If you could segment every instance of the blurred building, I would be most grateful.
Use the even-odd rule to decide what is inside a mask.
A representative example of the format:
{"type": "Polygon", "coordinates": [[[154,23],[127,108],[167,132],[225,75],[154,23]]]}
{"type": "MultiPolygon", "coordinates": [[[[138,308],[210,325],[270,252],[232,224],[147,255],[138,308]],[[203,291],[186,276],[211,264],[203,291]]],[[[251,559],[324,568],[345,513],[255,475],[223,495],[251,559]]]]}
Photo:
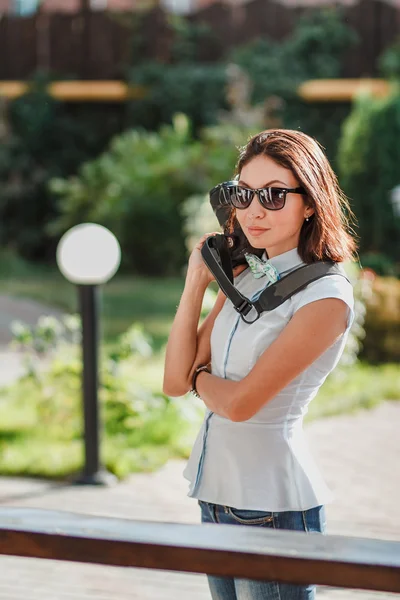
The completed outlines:
{"type": "MultiPolygon", "coordinates": [[[[80,8],[82,4],[81,0],[0,0],[0,13],[5,12],[23,16],[27,16],[36,12],[38,7],[41,3],[42,10],[54,12],[77,12],[80,8]]],[[[89,6],[93,9],[103,10],[109,8],[116,10],[129,10],[136,4],[135,0],[89,0],[89,6]]]]}
{"type": "MultiPolygon", "coordinates": [[[[148,5],[153,6],[158,4],[171,12],[182,14],[186,14],[191,13],[218,3],[225,4],[233,7],[237,7],[247,3],[251,0],[86,0],[92,10],[120,10],[122,11],[133,10],[139,6],[148,5]]],[[[84,0],[0,0],[0,13],[9,13],[24,16],[28,16],[35,13],[41,4],[41,10],[52,12],[64,12],[71,13],[78,12],[84,0]]],[[[355,4],[359,0],[277,0],[279,3],[291,6],[298,5],[306,6],[317,5],[341,4],[348,5],[355,4]]],[[[400,0],[385,0],[386,3],[398,7],[400,6],[400,0]]]]}
{"type": "MultiPolygon", "coordinates": [[[[133,10],[140,5],[146,4],[153,5],[158,4],[171,12],[183,14],[187,14],[212,5],[218,3],[234,6],[239,6],[244,4],[250,0],[88,0],[90,8],[94,10],[133,10]]],[[[43,11],[53,12],[64,12],[73,13],[79,11],[82,4],[82,0],[0,0],[0,13],[9,13],[24,16],[28,16],[36,12],[40,3],[43,11]]],[[[290,5],[320,5],[333,4],[332,0],[278,0],[280,3],[290,5]]],[[[400,0],[386,0],[387,3],[396,6],[400,6],[400,0]]],[[[353,4],[357,0],[337,0],[341,4],[353,4]]]]}
{"type": "MultiPolygon", "coordinates": [[[[17,15],[26,16],[33,14],[37,11],[39,4],[41,5],[41,10],[52,12],[62,12],[73,13],[79,11],[82,4],[82,0],[0,0],[0,13],[9,13],[17,15]]],[[[104,10],[108,9],[125,11],[134,9],[139,4],[143,4],[143,0],[89,0],[89,5],[92,10],[104,10]]],[[[160,0],[159,4],[164,6],[172,11],[185,13],[190,12],[200,4],[197,0],[160,0]]]]}
{"type": "MultiPolygon", "coordinates": [[[[164,7],[171,12],[185,14],[193,12],[199,9],[207,7],[219,1],[226,4],[235,5],[239,5],[247,0],[88,0],[90,7],[94,10],[133,10],[139,5],[148,4],[152,5],[157,4],[164,7]]],[[[82,0],[0,0],[0,13],[9,13],[17,15],[26,16],[33,14],[37,11],[39,4],[41,5],[41,10],[53,12],[62,12],[73,13],[79,11],[82,4],[82,0]]],[[[317,3],[322,0],[311,0],[317,3]]]]}

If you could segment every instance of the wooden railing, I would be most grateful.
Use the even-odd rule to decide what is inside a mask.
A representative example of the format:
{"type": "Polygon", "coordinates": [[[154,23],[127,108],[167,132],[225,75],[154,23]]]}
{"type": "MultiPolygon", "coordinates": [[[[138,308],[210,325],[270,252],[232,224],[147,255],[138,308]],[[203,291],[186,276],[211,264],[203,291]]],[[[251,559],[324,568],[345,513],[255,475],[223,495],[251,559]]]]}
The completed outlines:
{"type": "Polygon", "coordinates": [[[198,573],[300,584],[312,584],[400,593],[400,542],[304,533],[300,532],[239,527],[235,526],[195,525],[135,521],[32,509],[0,508],[0,554],[15,556],[129,567],[136,567],[198,573]]]}

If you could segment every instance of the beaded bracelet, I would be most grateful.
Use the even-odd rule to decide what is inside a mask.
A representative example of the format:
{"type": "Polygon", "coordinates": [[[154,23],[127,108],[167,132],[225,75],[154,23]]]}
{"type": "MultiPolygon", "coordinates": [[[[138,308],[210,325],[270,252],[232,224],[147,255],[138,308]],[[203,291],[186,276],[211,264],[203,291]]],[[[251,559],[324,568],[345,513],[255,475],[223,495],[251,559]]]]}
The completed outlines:
{"type": "Polygon", "coordinates": [[[210,374],[211,374],[208,365],[200,365],[200,366],[196,368],[193,374],[192,381],[192,388],[190,391],[195,397],[200,398],[201,398],[196,388],[196,381],[199,374],[200,373],[204,371],[210,374]]]}

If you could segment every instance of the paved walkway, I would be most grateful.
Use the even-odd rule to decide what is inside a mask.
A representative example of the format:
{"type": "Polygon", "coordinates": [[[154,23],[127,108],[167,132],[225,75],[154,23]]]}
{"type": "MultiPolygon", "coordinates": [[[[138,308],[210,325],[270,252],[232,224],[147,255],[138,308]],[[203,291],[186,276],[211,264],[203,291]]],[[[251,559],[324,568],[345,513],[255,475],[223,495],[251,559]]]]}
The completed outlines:
{"type": "Polygon", "coordinates": [[[21,354],[9,348],[9,344],[12,338],[10,327],[12,321],[19,320],[30,326],[36,325],[40,316],[45,315],[60,317],[62,312],[51,307],[47,307],[35,301],[19,298],[14,298],[0,293],[0,387],[9,384],[22,374],[23,370],[21,363],[21,354]]]}
{"type": "MultiPolygon", "coordinates": [[[[311,447],[336,497],[336,501],[327,507],[328,533],[400,540],[400,487],[398,461],[400,454],[400,437],[397,432],[400,419],[400,403],[384,403],[377,408],[350,416],[341,416],[314,422],[306,427],[311,447]]],[[[205,576],[136,569],[128,569],[6,557],[0,557],[0,600],[210,600],[205,576]]],[[[186,482],[181,475],[184,465],[184,461],[170,461],[164,468],[153,474],[136,474],[114,487],[102,489],[73,487],[43,481],[8,478],[0,478],[0,505],[66,510],[80,513],[157,521],[197,523],[199,519],[197,504],[186,496],[187,490],[186,482]]],[[[320,588],[318,597],[322,600],[382,600],[397,596],[388,594],[320,588]]]]}
{"type": "Polygon", "coordinates": [[[11,339],[10,325],[13,320],[19,320],[29,325],[35,325],[39,317],[43,315],[51,315],[57,317],[61,316],[62,312],[55,308],[46,306],[33,300],[20,298],[14,298],[0,293],[0,344],[6,346],[11,339]]]}

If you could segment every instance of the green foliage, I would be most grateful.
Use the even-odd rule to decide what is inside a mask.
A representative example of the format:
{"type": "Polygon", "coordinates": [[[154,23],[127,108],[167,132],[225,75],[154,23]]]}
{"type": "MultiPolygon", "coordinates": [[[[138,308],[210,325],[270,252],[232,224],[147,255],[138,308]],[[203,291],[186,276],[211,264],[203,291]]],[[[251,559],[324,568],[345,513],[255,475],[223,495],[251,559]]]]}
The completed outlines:
{"type": "Polygon", "coordinates": [[[139,273],[161,275],[177,273],[185,263],[186,255],[180,208],[186,198],[195,193],[208,191],[216,182],[229,178],[233,171],[237,153],[235,143],[245,132],[224,126],[202,130],[200,139],[195,140],[191,134],[189,123],[183,115],[176,115],[172,126],[163,126],[157,134],[139,130],[128,131],[114,139],[109,150],[94,161],[83,166],[78,176],[67,180],[53,180],[51,190],[61,197],[60,209],[61,216],[52,227],[52,231],[59,233],[82,221],[92,221],[103,224],[113,231],[121,243],[124,266],[139,273]]]}
{"type": "Polygon", "coordinates": [[[182,16],[171,13],[168,17],[169,24],[173,35],[173,40],[171,54],[171,63],[197,63],[202,62],[203,51],[206,46],[209,52],[218,53],[221,49],[221,43],[218,37],[207,23],[201,22],[192,22],[182,16]]]}
{"type": "Polygon", "coordinates": [[[361,241],[360,248],[361,253],[383,254],[395,262],[400,260],[400,219],[395,216],[391,202],[391,191],[399,182],[400,146],[398,142],[400,134],[400,94],[396,90],[386,99],[374,99],[365,94],[355,102],[352,112],[344,124],[338,152],[339,171],[341,184],[352,203],[353,209],[357,217],[361,241]]]}
{"type": "Polygon", "coordinates": [[[44,84],[48,82],[40,79],[32,84],[32,90],[11,103],[8,110],[6,127],[9,131],[0,144],[0,234],[3,246],[7,246],[16,251],[23,257],[31,259],[45,259],[53,255],[55,242],[45,229],[45,224],[57,215],[57,208],[54,199],[47,186],[48,180],[52,177],[67,176],[76,171],[79,164],[101,151],[112,133],[118,132],[119,124],[115,114],[99,116],[99,111],[85,106],[76,114],[61,103],[53,99],[46,93],[44,84]],[[98,126],[100,118],[103,126],[98,126]]]}
{"type": "Polygon", "coordinates": [[[220,54],[220,42],[210,27],[204,23],[194,23],[181,16],[169,15],[168,20],[170,39],[168,50],[163,52],[162,59],[155,58],[153,53],[146,49],[145,28],[146,14],[134,16],[135,23],[133,27],[131,59],[131,63],[127,70],[127,79],[132,83],[144,86],[147,90],[145,97],[131,102],[129,108],[130,121],[134,127],[143,127],[153,130],[158,129],[163,124],[172,122],[174,114],[181,112],[187,115],[195,130],[205,125],[211,124],[217,121],[219,111],[226,106],[224,88],[226,79],[224,63],[204,61],[204,48],[211,57],[220,54]]]}
{"type": "Polygon", "coordinates": [[[199,146],[192,141],[187,121],[183,117],[176,119],[173,126],[164,126],[158,134],[136,130],[128,131],[113,140],[109,151],[81,168],[79,175],[69,180],[54,180],[50,188],[63,199],[60,205],[62,216],[57,222],[57,231],[64,230],[82,221],[92,221],[103,224],[113,231],[121,243],[124,264],[141,273],[168,274],[184,262],[184,251],[178,209],[180,200],[191,192],[196,184],[193,170],[199,154],[199,146]]]}
{"type": "MultiPolygon", "coordinates": [[[[26,360],[26,373],[19,381],[3,392],[2,407],[3,412],[17,412],[24,416],[20,434],[14,442],[4,434],[5,425],[0,433],[0,471],[5,456],[24,440],[31,439],[34,447],[40,437],[46,439],[41,450],[51,457],[53,444],[58,448],[60,464],[54,464],[49,457],[49,467],[53,474],[64,475],[78,468],[82,458],[78,450],[68,457],[68,449],[82,439],[81,393],[80,324],[76,316],[68,315],[62,321],[44,316],[33,329],[21,323],[13,323],[14,344],[25,352],[26,360]]],[[[153,468],[161,464],[171,456],[184,456],[187,451],[187,437],[192,421],[198,418],[196,409],[190,411],[182,409],[181,403],[138,383],[137,374],[152,357],[152,346],[150,338],[139,324],[134,324],[119,340],[112,353],[104,353],[101,361],[99,398],[103,423],[104,449],[104,460],[108,468],[118,476],[122,477],[132,471],[153,468]]],[[[43,456],[37,464],[31,464],[29,453],[25,458],[25,465],[18,464],[18,469],[30,474],[42,474],[43,456]]]]}
{"type": "Polygon", "coordinates": [[[381,253],[369,252],[361,255],[361,263],[364,269],[370,269],[378,275],[383,276],[393,276],[395,277],[400,275],[400,265],[396,265],[394,261],[387,256],[381,253]]]}
{"type": "MultiPolygon", "coordinates": [[[[339,77],[344,54],[356,41],[355,32],[343,22],[341,10],[335,6],[309,12],[300,18],[292,35],[284,41],[275,42],[267,38],[260,38],[238,48],[219,62],[209,63],[202,61],[202,47],[212,48],[217,43],[213,35],[205,25],[189,23],[180,17],[171,20],[171,28],[174,41],[168,63],[156,61],[138,62],[136,53],[134,65],[129,75],[130,81],[146,86],[149,92],[145,98],[132,102],[132,122],[154,130],[161,123],[169,123],[176,112],[184,112],[192,122],[195,132],[202,126],[215,123],[221,110],[226,109],[225,87],[227,82],[226,67],[231,62],[238,63],[250,76],[254,85],[252,101],[260,104],[271,96],[283,99],[281,117],[284,126],[303,129],[315,136],[327,147],[330,155],[335,156],[338,127],[349,109],[338,104],[320,105],[313,110],[297,97],[297,86],[306,79],[339,77]]],[[[211,55],[220,53],[217,48],[211,55]]]]}
{"type": "MultiPolygon", "coordinates": [[[[152,157],[150,137],[138,133],[140,141],[133,141],[129,134],[118,143],[126,149],[124,183],[112,186],[112,169],[122,171],[113,157],[100,158],[90,167],[84,167],[78,180],[85,179],[84,187],[71,182],[67,190],[59,186],[61,196],[74,197],[67,211],[75,214],[69,221],[74,224],[92,213],[103,223],[107,215],[112,215],[108,223],[117,231],[123,230],[125,239],[130,225],[133,236],[139,229],[138,242],[133,242],[135,257],[126,256],[126,263],[143,272],[175,272],[184,261],[184,246],[178,207],[184,197],[205,191],[232,170],[236,157],[230,162],[213,151],[213,159],[220,160],[224,167],[214,169],[206,157],[198,156],[199,176],[193,164],[195,152],[209,152],[208,142],[197,145],[194,136],[203,138],[202,127],[217,123],[221,111],[227,108],[225,93],[227,64],[235,60],[249,72],[255,82],[254,101],[262,101],[271,95],[284,98],[282,117],[284,126],[304,129],[319,139],[332,157],[337,137],[337,127],[345,112],[343,106],[322,106],[312,109],[296,97],[296,86],[305,78],[337,75],[342,54],[351,42],[351,36],[336,8],[316,12],[302,19],[291,38],[280,43],[261,40],[215,62],[208,62],[221,55],[221,43],[208,26],[174,16],[170,20],[172,43],[164,62],[154,60],[155,53],[148,53],[152,42],[142,33],[145,16],[142,12],[132,16],[131,23],[133,45],[126,73],[129,81],[144,85],[149,89],[146,97],[131,103],[128,110],[92,104],[75,106],[56,101],[44,92],[48,81],[38,77],[33,83],[31,92],[11,103],[8,118],[9,133],[0,145],[0,233],[3,244],[26,258],[36,260],[53,259],[57,238],[67,220],[63,206],[59,227],[47,227],[48,223],[58,219],[60,209],[55,188],[47,185],[50,179],[65,179],[76,173],[82,164],[103,152],[112,137],[131,122],[137,128],[158,129],[162,123],[172,123],[174,114],[181,111],[189,117],[193,131],[184,148],[181,169],[188,169],[188,178],[171,173],[177,167],[165,168],[165,158],[158,177],[157,152],[152,157]],[[147,182],[140,194],[133,190],[133,177],[127,172],[130,167],[137,180],[139,169],[138,164],[156,180],[154,191],[147,182]],[[210,186],[205,183],[203,163],[208,162],[205,171],[216,175],[210,186]],[[118,187],[123,190],[124,200],[116,201],[117,215],[113,216],[113,194],[120,198],[118,187]],[[147,260],[148,245],[141,242],[145,236],[154,240],[150,252],[152,257],[147,260]],[[149,208],[155,201],[159,207],[150,220],[149,208]],[[101,210],[87,210],[100,197],[101,210]],[[140,160],[142,142],[149,167],[140,160]],[[165,182],[161,192],[160,180],[165,173],[173,182],[165,182]],[[133,222],[121,224],[126,212],[132,215],[133,222]],[[157,266],[163,261],[171,264],[170,268],[157,266]],[[144,261],[139,261],[138,254],[145,251],[144,261]],[[74,201],[78,209],[72,210],[74,201]]],[[[223,139],[223,151],[233,155],[223,139]]],[[[169,145],[162,142],[163,151],[169,145]]]]}
{"type": "Polygon", "coordinates": [[[232,60],[245,69],[251,77],[254,85],[253,92],[253,102],[262,103],[269,97],[281,98],[280,118],[284,127],[303,130],[318,139],[321,144],[326,147],[328,155],[331,159],[335,158],[339,126],[350,110],[347,105],[332,103],[309,104],[302,101],[297,94],[297,88],[305,79],[334,78],[340,76],[344,54],[358,41],[355,32],[344,22],[340,8],[330,7],[312,11],[301,17],[292,35],[280,43],[266,38],[256,40],[233,52],[232,60]]]}
{"type": "Polygon", "coordinates": [[[400,360],[400,282],[397,278],[384,277],[376,277],[373,281],[371,293],[367,302],[367,311],[365,324],[366,336],[363,344],[362,357],[372,363],[393,362],[399,364],[400,360]]]}
{"type": "Polygon", "coordinates": [[[218,64],[209,64],[190,62],[167,64],[156,62],[148,62],[131,70],[130,79],[132,83],[145,86],[148,91],[145,98],[130,102],[130,119],[133,124],[137,124],[148,129],[157,129],[161,123],[170,123],[175,113],[180,112],[185,113],[192,122],[196,131],[200,126],[216,123],[218,116],[218,112],[226,106],[224,87],[226,82],[226,76],[224,67],[218,64]]]}
{"type": "Polygon", "coordinates": [[[341,9],[332,7],[313,11],[301,17],[292,35],[283,41],[279,42],[264,38],[260,38],[241,48],[234,51],[232,59],[249,73],[254,83],[254,102],[261,102],[270,95],[278,95],[285,98],[289,98],[295,95],[297,86],[305,80],[315,78],[334,78],[340,75],[343,54],[356,42],[356,33],[343,22],[341,9]]]}
{"type": "Polygon", "coordinates": [[[391,79],[400,79],[400,38],[398,38],[397,41],[388,48],[386,50],[382,55],[379,60],[379,67],[381,72],[384,77],[391,79]]]}

